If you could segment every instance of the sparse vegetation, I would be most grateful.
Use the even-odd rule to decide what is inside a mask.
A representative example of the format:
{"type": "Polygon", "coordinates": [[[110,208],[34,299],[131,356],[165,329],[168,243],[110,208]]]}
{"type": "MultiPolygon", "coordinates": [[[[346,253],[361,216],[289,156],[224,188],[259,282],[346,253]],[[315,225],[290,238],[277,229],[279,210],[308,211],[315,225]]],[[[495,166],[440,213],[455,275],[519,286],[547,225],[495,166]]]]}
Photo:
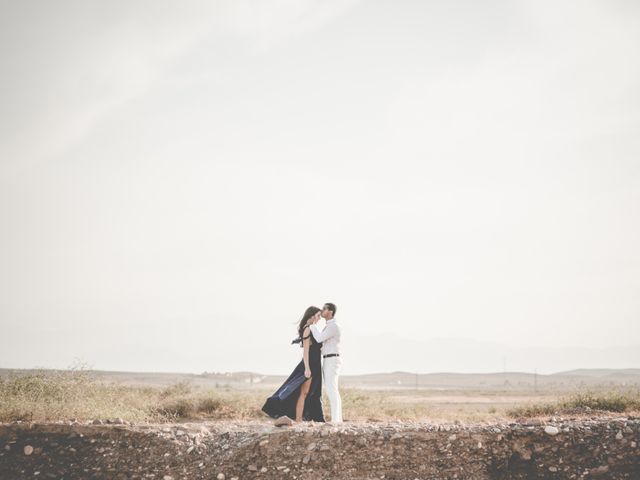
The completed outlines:
{"type": "MultiPolygon", "coordinates": [[[[90,372],[81,367],[63,371],[37,371],[16,373],[0,379],[0,422],[17,420],[38,421],[109,419],[121,418],[132,422],[170,422],[201,419],[230,420],[267,419],[260,409],[266,398],[272,393],[272,389],[204,389],[183,381],[165,387],[135,386],[97,380],[90,372]]],[[[510,397],[508,392],[482,392],[458,391],[438,392],[407,390],[366,390],[351,388],[342,388],[342,396],[345,419],[361,421],[414,420],[455,421],[480,421],[510,417],[529,417],[595,411],[619,412],[640,411],[640,390],[612,391],[598,391],[574,394],[564,398],[556,396],[534,397],[510,397]],[[532,403],[522,403],[532,399],[537,400],[532,403]]],[[[325,396],[323,403],[328,417],[329,403],[325,396]]]]}
{"type": "Polygon", "coordinates": [[[532,417],[568,413],[574,413],[594,411],[615,412],[622,413],[620,412],[636,411],[640,410],[640,390],[617,390],[605,392],[579,392],[553,403],[544,403],[519,406],[508,410],[507,414],[512,417],[532,417]]]}
{"type": "MultiPolygon", "coordinates": [[[[0,379],[0,421],[50,421],[76,419],[83,421],[94,419],[121,419],[137,422],[162,422],[201,419],[226,419],[241,420],[266,418],[260,409],[265,400],[273,391],[261,389],[233,390],[205,390],[195,387],[187,382],[179,382],[166,387],[142,387],[96,381],[89,372],[82,369],[73,369],[66,371],[41,371],[13,375],[6,379],[0,379]]],[[[342,389],[343,409],[351,420],[380,421],[397,419],[414,420],[429,418],[433,413],[431,406],[420,399],[412,401],[397,401],[389,392],[352,389],[342,389]]],[[[469,419],[468,412],[456,412],[454,417],[469,419]]],[[[328,415],[329,405],[326,396],[323,401],[328,415]]],[[[439,417],[441,412],[435,412],[439,417]]]]}
{"type": "Polygon", "coordinates": [[[98,382],[86,371],[79,368],[65,371],[40,371],[32,373],[13,375],[6,379],[0,378],[0,421],[48,421],[74,418],[79,420],[120,418],[137,422],[143,421],[158,422],[200,418],[226,418],[245,419],[260,415],[259,409],[252,396],[231,392],[201,391],[184,382],[164,388],[142,387],[98,382]]]}
{"type": "Polygon", "coordinates": [[[603,394],[595,393],[580,393],[575,395],[564,402],[565,408],[589,408],[593,410],[600,410],[614,412],[622,412],[636,410],[640,409],[640,391],[614,391],[603,394]]]}

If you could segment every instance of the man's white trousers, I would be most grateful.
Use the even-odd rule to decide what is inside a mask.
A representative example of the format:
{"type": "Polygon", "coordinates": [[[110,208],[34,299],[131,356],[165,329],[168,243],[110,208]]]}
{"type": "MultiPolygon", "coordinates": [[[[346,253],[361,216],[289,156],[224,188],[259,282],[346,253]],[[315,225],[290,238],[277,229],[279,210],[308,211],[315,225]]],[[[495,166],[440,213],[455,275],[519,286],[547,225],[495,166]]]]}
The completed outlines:
{"type": "Polygon", "coordinates": [[[331,423],[338,423],[343,421],[342,414],[342,406],[338,383],[342,362],[341,357],[331,357],[323,359],[323,381],[330,405],[331,413],[331,423]]]}

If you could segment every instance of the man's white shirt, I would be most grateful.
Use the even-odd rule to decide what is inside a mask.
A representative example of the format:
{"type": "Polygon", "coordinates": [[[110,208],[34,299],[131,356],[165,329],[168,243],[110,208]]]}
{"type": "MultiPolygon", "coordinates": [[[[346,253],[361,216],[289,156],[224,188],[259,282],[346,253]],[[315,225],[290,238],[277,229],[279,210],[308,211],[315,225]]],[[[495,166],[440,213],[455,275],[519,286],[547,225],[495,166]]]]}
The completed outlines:
{"type": "Polygon", "coordinates": [[[340,354],[340,334],[341,336],[340,328],[335,319],[326,320],[326,326],[321,332],[316,324],[310,326],[311,331],[316,341],[322,343],[322,355],[333,354],[340,354]]]}

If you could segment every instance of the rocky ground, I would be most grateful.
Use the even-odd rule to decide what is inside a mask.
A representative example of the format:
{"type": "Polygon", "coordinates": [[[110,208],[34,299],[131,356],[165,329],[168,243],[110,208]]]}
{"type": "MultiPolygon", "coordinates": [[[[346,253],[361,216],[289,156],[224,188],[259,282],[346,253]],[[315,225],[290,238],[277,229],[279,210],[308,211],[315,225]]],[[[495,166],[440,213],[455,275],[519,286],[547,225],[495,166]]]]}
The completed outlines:
{"type": "Polygon", "coordinates": [[[537,419],[503,424],[477,425],[414,423],[347,423],[337,426],[314,424],[277,428],[269,422],[214,422],[155,425],[132,425],[122,421],[81,423],[73,422],[43,424],[15,423],[0,425],[0,480],[41,478],[48,479],[215,479],[219,480],[248,479],[410,479],[640,479],[640,417],[599,415],[590,417],[537,419]]]}

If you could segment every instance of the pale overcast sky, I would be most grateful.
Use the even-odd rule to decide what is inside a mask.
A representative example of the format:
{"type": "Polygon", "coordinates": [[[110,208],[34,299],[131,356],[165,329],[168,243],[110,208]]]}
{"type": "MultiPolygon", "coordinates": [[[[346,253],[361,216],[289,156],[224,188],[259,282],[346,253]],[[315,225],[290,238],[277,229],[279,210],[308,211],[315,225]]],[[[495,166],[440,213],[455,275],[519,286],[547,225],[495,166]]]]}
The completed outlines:
{"type": "Polygon", "coordinates": [[[67,367],[77,358],[98,369],[184,371],[249,370],[266,373],[288,373],[301,353],[288,344],[305,307],[335,301],[344,331],[344,373],[387,371],[495,371],[506,368],[551,371],[582,367],[640,367],[640,178],[640,4],[635,1],[353,1],[277,0],[247,1],[12,1],[0,3],[0,367],[67,367]]]}

